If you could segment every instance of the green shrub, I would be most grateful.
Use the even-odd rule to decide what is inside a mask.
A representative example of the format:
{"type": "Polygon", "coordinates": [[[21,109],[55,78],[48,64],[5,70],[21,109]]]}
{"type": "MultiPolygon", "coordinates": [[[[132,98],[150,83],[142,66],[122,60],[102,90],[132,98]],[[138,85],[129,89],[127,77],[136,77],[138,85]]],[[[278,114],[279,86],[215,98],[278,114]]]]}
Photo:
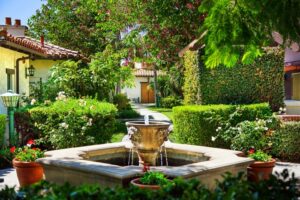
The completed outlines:
{"type": "Polygon", "coordinates": [[[238,64],[238,65],[231,68],[221,66],[211,69],[205,67],[201,67],[200,78],[202,104],[247,104],[263,102],[269,102],[273,110],[276,111],[281,107],[283,107],[284,91],[284,68],[282,67],[283,59],[283,52],[270,49],[264,55],[256,60],[253,64],[247,65],[238,64]]]}
{"type": "Polygon", "coordinates": [[[181,100],[178,98],[174,96],[167,96],[169,97],[162,98],[161,101],[161,107],[166,108],[173,108],[173,107],[181,105],[181,100]]]}
{"type": "Polygon", "coordinates": [[[148,171],[140,178],[140,182],[143,184],[148,185],[164,185],[168,183],[169,183],[169,181],[162,172],[154,171],[148,171]]]}
{"type": "Polygon", "coordinates": [[[274,154],[274,156],[278,157],[292,161],[300,161],[300,150],[299,152],[300,144],[300,122],[284,122],[281,127],[273,133],[272,138],[272,154],[274,154]]]}
{"type": "Polygon", "coordinates": [[[136,111],[132,109],[125,109],[127,110],[122,110],[118,112],[118,118],[128,119],[131,118],[136,118],[140,117],[140,114],[136,111]]]}
{"type": "Polygon", "coordinates": [[[6,115],[0,114],[0,148],[1,146],[4,142],[4,138],[6,126],[6,115]]]}
{"type": "Polygon", "coordinates": [[[35,126],[42,132],[41,138],[39,142],[48,146],[51,146],[56,149],[80,146],[94,144],[104,143],[109,142],[113,133],[114,133],[115,127],[117,110],[115,106],[109,103],[105,103],[90,99],[68,99],[62,101],[60,100],[49,106],[42,106],[34,108],[29,111],[32,119],[35,123],[35,126]]]}
{"type": "Polygon", "coordinates": [[[7,187],[0,190],[0,200],[13,200],[20,199],[25,200],[34,199],[38,200],[61,199],[77,200],[82,199],[102,199],[121,200],[125,199],[148,200],[176,200],[180,199],[187,200],[194,200],[199,199],[203,200],[232,199],[293,199],[295,200],[300,197],[300,193],[297,189],[297,179],[289,176],[287,170],[284,170],[282,174],[275,176],[271,176],[270,180],[263,180],[258,183],[248,182],[243,174],[238,174],[236,177],[229,174],[224,174],[224,180],[218,181],[215,189],[211,191],[197,180],[185,180],[178,178],[174,179],[171,184],[167,184],[157,191],[141,189],[136,187],[121,188],[119,187],[105,188],[98,185],[88,185],[72,186],[69,184],[59,185],[43,181],[29,187],[21,188],[17,195],[17,190],[7,187]]]}
{"type": "Polygon", "coordinates": [[[230,144],[221,139],[215,140],[214,139],[217,135],[218,130],[223,126],[228,127],[234,126],[240,122],[247,120],[245,119],[252,121],[258,118],[264,119],[272,115],[272,113],[267,103],[262,104],[257,104],[237,106],[231,105],[215,105],[193,106],[184,106],[174,107],[173,110],[174,136],[178,142],[199,145],[221,147],[229,147],[230,144]]]}
{"type": "Polygon", "coordinates": [[[122,94],[118,94],[113,97],[113,102],[116,106],[119,111],[131,109],[130,101],[127,97],[126,95],[122,94]]]}

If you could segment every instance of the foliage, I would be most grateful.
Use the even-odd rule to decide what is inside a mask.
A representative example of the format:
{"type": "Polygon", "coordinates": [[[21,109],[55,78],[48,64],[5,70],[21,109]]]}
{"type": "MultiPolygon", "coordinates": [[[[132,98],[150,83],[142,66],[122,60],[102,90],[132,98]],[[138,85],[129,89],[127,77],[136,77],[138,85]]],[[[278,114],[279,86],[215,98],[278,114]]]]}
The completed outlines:
{"type": "Polygon", "coordinates": [[[114,91],[117,84],[122,84],[122,86],[131,86],[134,79],[131,68],[124,66],[120,66],[120,61],[126,54],[126,52],[115,51],[111,45],[108,45],[103,52],[97,53],[93,58],[89,66],[92,74],[92,79],[93,87],[96,92],[98,99],[105,99],[110,100],[111,92],[114,91]]]}
{"type": "MultiPolygon", "coordinates": [[[[269,102],[273,111],[277,111],[281,107],[283,107],[284,91],[284,82],[283,77],[284,74],[282,65],[283,61],[283,56],[282,51],[272,48],[267,50],[265,55],[255,61],[255,63],[248,65],[237,64],[232,68],[225,68],[222,66],[216,67],[215,69],[201,68],[200,77],[202,97],[202,104],[246,104],[262,102],[269,102]]],[[[187,84],[191,84],[188,81],[187,84]]]]}
{"type": "Polygon", "coordinates": [[[0,114],[0,148],[4,142],[4,138],[6,126],[6,115],[2,114],[0,114]]]}
{"type": "Polygon", "coordinates": [[[101,3],[91,0],[79,0],[75,1],[71,0],[60,1],[50,0],[43,4],[41,9],[36,11],[36,14],[29,19],[28,23],[31,36],[39,37],[44,33],[46,40],[49,40],[53,43],[68,48],[79,51],[88,56],[92,54],[103,50],[106,43],[105,32],[96,26],[106,21],[109,16],[107,13],[107,3],[103,2],[101,3]]]}
{"type": "Polygon", "coordinates": [[[198,55],[196,51],[187,51],[184,56],[184,70],[185,68],[184,77],[183,93],[184,99],[184,104],[188,105],[191,104],[201,104],[202,102],[202,95],[201,90],[202,88],[200,80],[200,73],[198,63],[198,55]]]}
{"type": "Polygon", "coordinates": [[[270,161],[272,157],[269,155],[260,150],[257,150],[257,151],[251,154],[249,154],[249,157],[255,160],[255,161],[259,161],[266,162],[270,161]]]}
{"type": "Polygon", "coordinates": [[[257,119],[254,121],[250,121],[246,120],[239,123],[235,126],[232,126],[224,129],[225,131],[220,130],[218,136],[219,136],[226,141],[231,141],[231,149],[238,150],[246,152],[251,148],[267,151],[272,147],[271,136],[275,128],[279,127],[276,123],[279,121],[272,117],[265,119],[257,119]]]}
{"type": "Polygon", "coordinates": [[[299,161],[300,159],[300,154],[299,150],[300,142],[299,138],[300,136],[300,122],[284,122],[281,127],[274,132],[272,136],[272,154],[276,155],[276,157],[278,157],[292,161],[299,161]]]}
{"type": "Polygon", "coordinates": [[[145,172],[143,176],[139,179],[142,184],[149,185],[164,185],[168,183],[169,183],[169,181],[165,176],[163,173],[156,171],[148,171],[146,172],[145,172]]]}
{"type": "Polygon", "coordinates": [[[181,105],[181,101],[178,97],[174,96],[168,96],[166,97],[161,99],[161,106],[164,108],[173,108],[173,107],[181,105]]]}
{"type": "Polygon", "coordinates": [[[59,100],[49,106],[40,106],[29,110],[30,115],[36,126],[41,132],[43,134],[39,140],[42,144],[49,145],[49,148],[64,148],[95,144],[104,143],[110,141],[111,137],[114,132],[115,126],[115,117],[117,113],[115,106],[109,103],[100,102],[96,100],[88,99],[62,99],[64,100],[59,100]]]}
{"type": "Polygon", "coordinates": [[[11,149],[6,148],[2,148],[1,150],[0,148],[0,169],[7,168],[5,167],[10,167],[12,166],[13,152],[11,149]]]}
{"type": "Polygon", "coordinates": [[[229,147],[228,142],[225,142],[222,138],[215,140],[217,135],[220,128],[218,127],[228,128],[234,126],[240,122],[247,120],[253,121],[257,118],[261,118],[263,119],[271,116],[272,114],[268,104],[253,104],[251,105],[244,105],[240,106],[228,105],[219,105],[189,106],[181,106],[173,108],[173,117],[174,131],[173,135],[178,142],[199,145],[221,147],[229,147]]]}
{"type": "Polygon", "coordinates": [[[92,84],[90,78],[90,72],[88,66],[84,63],[72,61],[67,61],[61,62],[55,65],[50,69],[51,75],[45,84],[44,82],[42,89],[44,91],[42,92],[43,96],[42,101],[49,100],[54,101],[57,95],[60,91],[64,91],[68,96],[72,97],[76,97],[78,98],[84,96],[90,96],[95,95],[95,90],[93,90],[92,84]]]}
{"type": "Polygon", "coordinates": [[[119,111],[122,110],[132,109],[131,108],[130,101],[125,94],[118,94],[113,97],[113,102],[116,106],[119,111]]]}
{"type": "Polygon", "coordinates": [[[15,157],[18,161],[29,162],[34,162],[36,159],[44,157],[44,152],[38,148],[30,148],[27,146],[24,147],[20,149],[17,149],[15,153],[15,157]]]}
{"type": "Polygon", "coordinates": [[[270,1],[262,1],[258,0],[254,1],[242,0],[237,1],[227,0],[203,0],[199,9],[199,11],[207,15],[204,22],[204,26],[202,28],[201,26],[202,32],[207,31],[204,38],[206,57],[206,65],[210,67],[215,67],[223,64],[230,67],[235,65],[241,60],[246,64],[254,61],[255,58],[262,55],[263,53],[262,47],[270,45],[273,41],[272,36],[272,31],[277,31],[283,36],[283,45],[290,45],[291,41],[300,42],[299,31],[299,16],[297,13],[300,8],[300,2],[297,0],[292,0],[288,1],[284,0],[270,1]],[[243,51],[240,50],[242,46],[243,51]]]}
{"type": "Polygon", "coordinates": [[[197,180],[185,180],[178,178],[174,179],[171,184],[167,184],[157,191],[149,190],[144,190],[136,187],[122,188],[117,187],[107,188],[101,187],[97,185],[89,185],[71,186],[70,184],[58,185],[44,181],[26,188],[21,188],[17,198],[16,190],[6,187],[0,190],[0,199],[10,200],[19,199],[25,200],[29,199],[33,200],[60,199],[68,199],[72,200],[79,199],[135,199],[139,200],[166,199],[170,200],[185,199],[201,199],[206,200],[229,199],[289,199],[296,200],[300,195],[299,191],[297,189],[297,180],[294,176],[290,177],[286,169],[281,174],[277,174],[277,176],[273,176],[268,180],[263,180],[258,183],[248,182],[245,176],[241,173],[236,176],[225,174],[222,181],[218,181],[215,189],[211,191],[197,180]]]}
{"type": "Polygon", "coordinates": [[[127,110],[122,110],[118,112],[118,118],[122,118],[120,119],[124,118],[122,119],[136,118],[140,117],[140,114],[136,111],[132,109],[125,109],[127,110]]]}

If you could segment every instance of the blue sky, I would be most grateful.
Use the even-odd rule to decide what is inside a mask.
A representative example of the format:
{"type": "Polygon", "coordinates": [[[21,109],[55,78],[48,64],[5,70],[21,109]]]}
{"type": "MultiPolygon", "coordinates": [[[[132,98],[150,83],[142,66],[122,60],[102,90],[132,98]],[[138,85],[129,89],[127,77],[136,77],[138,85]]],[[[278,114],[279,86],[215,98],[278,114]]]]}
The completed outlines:
{"type": "Polygon", "coordinates": [[[17,19],[21,19],[21,21],[22,25],[27,25],[27,21],[30,17],[31,16],[35,14],[35,11],[41,7],[42,3],[45,3],[45,0],[41,1],[42,0],[0,0],[0,23],[1,25],[5,24],[5,17],[11,17],[12,19],[12,24],[14,24],[14,20],[17,19]]]}

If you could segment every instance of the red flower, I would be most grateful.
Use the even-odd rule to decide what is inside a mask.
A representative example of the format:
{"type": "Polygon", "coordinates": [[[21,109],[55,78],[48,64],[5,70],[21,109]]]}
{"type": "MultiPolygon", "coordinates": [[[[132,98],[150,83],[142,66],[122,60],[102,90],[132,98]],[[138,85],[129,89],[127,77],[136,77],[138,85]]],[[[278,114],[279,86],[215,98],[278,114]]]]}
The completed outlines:
{"type": "Polygon", "coordinates": [[[35,142],[33,139],[29,139],[31,140],[28,140],[27,145],[31,145],[36,143],[35,142]]]}
{"type": "Polygon", "coordinates": [[[146,164],[144,162],[143,167],[143,172],[146,172],[150,170],[150,167],[146,164]]]}
{"type": "Polygon", "coordinates": [[[16,147],[14,146],[10,148],[10,153],[14,153],[16,149],[16,147]]]}
{"type": "Polygon", "coordinates": [[[248,152],[249,155],[255,153],[255,148],[250,148],[248,152]]]}

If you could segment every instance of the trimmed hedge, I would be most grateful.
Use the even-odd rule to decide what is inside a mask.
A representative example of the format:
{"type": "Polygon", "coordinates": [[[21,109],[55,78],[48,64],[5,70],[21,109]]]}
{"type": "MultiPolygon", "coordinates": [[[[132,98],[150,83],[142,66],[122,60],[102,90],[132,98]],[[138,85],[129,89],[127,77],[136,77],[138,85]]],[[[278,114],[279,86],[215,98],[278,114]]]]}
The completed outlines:
{"type": "Polygon", "coordinates": [[[176,106],[182,105],[181,101],[178,97],[172,96],[168,96],[161,99],[161,107],[166,108],[172,108],[176,106]]]}
{"type": "Polygon", "coordinates": [[[300,122],[284,122],[281,127],[273,133],[272,138],[272,154],[277,157],[291,161],[300,161],[300,122]]]}
{"type": "Polygon", "coordinates": [[[265,55],[256,60],[252,65],[245,65],[239,64],[231,68],[227,68],[222,66],[212,69],[201,67],[200,77],[200,81],[202,97],[202,104],[247,104],[265,102],[269,102],[270,105],[273,111],[278,111],[278,109],[284,105],[283,98],[284,100],[284,76],[283,57],[283,53],[277,49],[270,48],[265,55]]]}
{"type": "Polygon", "coordinates": [[[6,115],[2,114],[0,114],[0,148],[1,146],[4,142],[4,138],[6,126],[6,115]]]}
{"type": "Polygon", "coordinates": [[[224,147],[228,148],[231,144],[226,144],[223,140],[212,141],[212,137],[215,137],[217,134],[217,129],[220,125],[228,123],[232,126],[234,126],[240,122],[247,120],[254,120],[257,118],[265,118],[272,115],[272,111],[267,103],[263,103],[261,104],[243,105],[239,106],[231,105],[222,105],[184,106],[174,107],[173,110],[174,136],[177,142],[190,144],[207,146],[216,147],[224,147]]]}
{"type": "Polygon", "coordinates": [[[115,127],[117,111],[116,107],[112,104],[90,99],[68,99],[64,101],[57,101],[53,104],[49,106],[40,106],[29,110],[30,115],[35,125],[42,133],[40,140],[43,144],[50,145],[56,149],[73,147],[87,145],[103,143],[109,142],[116,127],[115,127]]]}

